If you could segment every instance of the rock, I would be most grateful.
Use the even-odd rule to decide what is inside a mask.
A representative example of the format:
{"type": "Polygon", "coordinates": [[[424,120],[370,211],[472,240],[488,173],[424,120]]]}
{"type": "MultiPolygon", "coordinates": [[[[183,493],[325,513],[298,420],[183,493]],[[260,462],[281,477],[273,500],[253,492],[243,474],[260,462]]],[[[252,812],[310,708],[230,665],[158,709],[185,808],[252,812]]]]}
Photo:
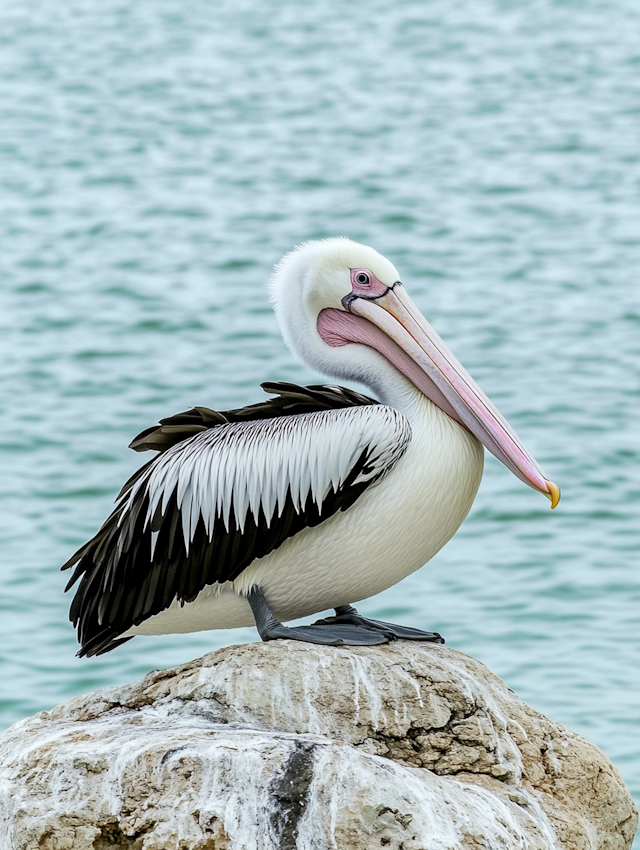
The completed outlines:
{"type": "Polygon", "coordinates": [[[0,740],[0,847],[7,850],[310,850],[431,850],[519,848],[534,850],[622,850],[631,846],[637,823],[637,811],[617,771],[598,748],[528,707],[479,661],[442,646],[399,641],[384,647],[332,648],[287,641],[229,647],[174,669],[151,673],[138,683],[91,693],[13,725],[0,740]]]}

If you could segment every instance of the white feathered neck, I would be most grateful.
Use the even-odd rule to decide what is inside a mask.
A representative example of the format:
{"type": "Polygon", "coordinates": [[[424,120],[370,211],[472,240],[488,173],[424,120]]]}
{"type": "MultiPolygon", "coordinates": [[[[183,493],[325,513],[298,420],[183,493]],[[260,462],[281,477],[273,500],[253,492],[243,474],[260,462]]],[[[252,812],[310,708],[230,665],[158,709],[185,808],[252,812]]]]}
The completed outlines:
{"type": "Polygon", "coordinates": [[[342,381],[356,381],[368,387],[381,401],[404,410],[418,391],[378,352],[366,346],[355,344],[333,348],[323,341],[317,329],[317,318],[322,309],[329,308],[343,310],[342,299],[352,291],[350,269],[367,268],[382,282],[389,286],[399,280],[399,273],[392,263],[372,248],[343,237],[336,237],[304,243],[283,257],[274,270],[269,283],[271,299],[284,340],[288,347],[306,363],[325,376],[342,381]]]}

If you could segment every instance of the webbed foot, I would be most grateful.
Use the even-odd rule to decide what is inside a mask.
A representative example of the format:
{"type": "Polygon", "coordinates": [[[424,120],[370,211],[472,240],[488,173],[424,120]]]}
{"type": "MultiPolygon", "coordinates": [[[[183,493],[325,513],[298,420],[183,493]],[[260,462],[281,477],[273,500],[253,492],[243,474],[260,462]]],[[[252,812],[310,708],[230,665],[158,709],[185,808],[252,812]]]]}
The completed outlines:
{"type": "Polygon", "coordinates": [[[315,624],[307,626],[288,627],[278,623],[261,634],[262,641],[267,641],[279,639],[290,639],[324,645],[340,646],[345,645],[361,646],[385,644],[389,642],[390,638],[382,632],[350,624],[322,625],[315,624]]]}
{"type": "Polygon", "coordinates": [[[432,632],[371,619],[361,616],[353,606],[347,605],[336,608],[336,616],[323,618],[312,625],[325,628],[331,626],[335,628],[341,625],[349,625],[362,627],[380,632],[390,639],[400,639],[431,642],[443,644],[446,642],[439,633],[432,632]]]}
{"type": "Polygon", "coordinates": [[[335,646],[350,645],[358,646],[385,644],[394,639],[393,634],[385,629],[368,627],[359,623],[341,622],[294,627],[284,626],[275,616],[270,609],[262,591],[258,586],[254,586],[246,597],[252,609],[259,634],[263,641],[282,639],[289,639],[318,644],[335,646]]]}

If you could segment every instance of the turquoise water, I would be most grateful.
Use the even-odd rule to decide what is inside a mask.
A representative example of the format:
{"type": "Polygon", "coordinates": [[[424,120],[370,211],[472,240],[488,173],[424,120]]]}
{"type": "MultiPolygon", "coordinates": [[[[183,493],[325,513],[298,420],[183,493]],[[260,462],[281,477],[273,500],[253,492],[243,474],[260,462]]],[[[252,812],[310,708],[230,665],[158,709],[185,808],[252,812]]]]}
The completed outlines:
{"type": "Polygon", "coordinates": [[[415,301],[517,430],[564,494],[557,511],[490,457],[472,514],[454,540],[421,572],[360,607],[364,612],[442,631],[449,644],[482,659],[527,702],[601,745],[640,798],[640,571],[640,283],[640,7],[634,2],[423,2],[276,3],[155,0],[141,3],[25,0],[0,7],[0,723],[4,725],[88,689],[129,680],[230,643],[256,639],[254,630],[137,639],[103,658],[79,661],[59,566],[103,521],[121,484],[142,459],[125,448],[137,431],[193,404],[228,407],[256,401],[262,379],[316,381],[283,347],[263,284],[279,255],[304,239],[339,234],[370,243],[394,261],[415,301]]]}

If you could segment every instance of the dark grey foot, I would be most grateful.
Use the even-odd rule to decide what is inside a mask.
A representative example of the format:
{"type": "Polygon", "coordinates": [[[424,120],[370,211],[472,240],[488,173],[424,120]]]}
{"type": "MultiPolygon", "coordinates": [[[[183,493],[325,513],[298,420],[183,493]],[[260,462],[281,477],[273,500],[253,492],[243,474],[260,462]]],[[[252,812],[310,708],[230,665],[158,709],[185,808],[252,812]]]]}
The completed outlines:
{"type": "Polygon", "coordinates": [[[376,645],[388,643],[394,636],[379,628],[372,629],[360,624],[342,623],[323,625],[314,624],[309,626],[293,627],[285,627],[272,613],[260,588],[254,585],[247,598],[253,613],[258,631],[263,641],[282,639],[290,639],[324,645],[376,645]]]}
{"type": "Polygon", "coordinates": [[[446,643],[439,633],[431,632],[400,625],[370,619],[360,615],[354,607],[349,605],[336,608],[336,616],[320,619],[313,626],[327,627],[332,626],[336,628],[340,625],[351,625],[379,631],[389,638],[422,641],[427,641],[442,644],[446,643]]]}
{"type": "Polygon", "coordinates": [[[262,641],[267,641],[279,639],[290,639],[324,645],[340,646],[345,645],[359,646],[385,644],[389,642],[389,638],[383,632],[352,625],[314,625],[295,627],[288,627],[278,624],[261,634],[262,641]]]}

